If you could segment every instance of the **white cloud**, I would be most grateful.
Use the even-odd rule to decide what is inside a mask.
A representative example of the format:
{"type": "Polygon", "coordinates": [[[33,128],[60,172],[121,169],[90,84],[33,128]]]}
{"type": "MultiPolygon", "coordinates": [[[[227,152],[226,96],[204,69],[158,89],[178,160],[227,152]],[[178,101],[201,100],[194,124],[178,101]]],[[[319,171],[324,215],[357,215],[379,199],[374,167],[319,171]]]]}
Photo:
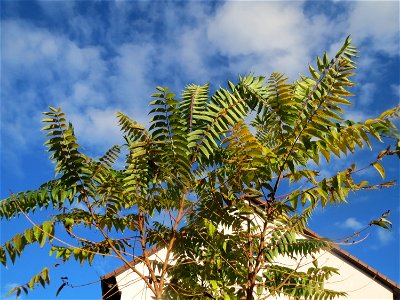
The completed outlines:
{"type": "Polygon", "coordinates": [[[219,53],[228,57],[230,70],[240,73],[246,73],[250,71],[261,74],[268,74],[274,71],[282,72],[286,74],[292,79],[296,78],[298,73],[304,73],[307,63],[313,63],[315,53],[319,54],[326,48],[331,56],[339,49],[345,36],[351,34],[356,44],[365,46],[361,61],[365,65],[370,65],[375,59],[368,59],[372,54],[381,51],[392,56],[398,53],[399,36],[398,2],[359,1],[341,4],[347,7],[335,16],[315,12],[311,15],[304,14],[305,2],[301,1],[268,2],[227,2],[220,6],[210,19],[207,26],[209,40],[219,53]]]}
{"type": "Polygon", "coordinates": [[[390,55],[398,55],[399,47],[399,1],[354,1],[352,4],[352,9],[349,16],[349,26],[348,31],[358,40],[369,40],[372,44],[371,48],[375,51],[382,51],[390,55]]]}
{"type": "Polygon", "coordinates": [[[146,44],[132,44],[134,43],[121,45],[118,49],[118,56],[113,60],[116,67],[116,71],[112,78],[110,83],[113,87],[113,95],[114,99],[121,103],[128,104],[136,108],[146,106],[148,102],[145,100],[150,98],[150,91],[152,91],[152,87],[151,74],[152,70],[156,71],[156,67],[153,69],[152,60],[155,55],[157,55],[156,50],[152,45],[146,44]]]}
{"type": "Polygon", "coordinates": [[[206,68],[201,68],[203,53],[195,51],[200,33],[193,37],[186,28],[178,30],[179,34],[162,47],[146,42],[134,42],[114,45],[115,53],[111,56],[103,56],[105,49],[100,46],[81,46],[75,41],[70,40],[66,35],[53,33],[49,30],[37,27],[20,20],[2,21],[3,44],[2,53],[2,72],[8,76],[3,76],[2,89],[2,124],[6,139],[11,137],[14,142],[1,151],[8,157],[16,151],[22,150],[35,140],[41,137],[39,132],[41,116],[40,112],[46,110],[48,105],[57,107],[61,106],[73,122],[81,144],[94,148],[100,146],[101,151],[119,141],[120,133],[116,122],[115,111],[120,110],[147,126],[148,104],[155,86],[161,84],[154,81],[154,76],[163,74],[174,80],[178,79],[175,64],[187,72],[207,77],[206,68]],[[183,47],[177,47],[177,51],[171,51],[171,45],[179,45],[183,47]],[[196,67],[204,71],[196,73],[196,67]],[[22,85],[20,89],[17,85],[19,81],[22,85]]]}
{"type": "MultiPolygon", "coordinates": [[[[198,28],[196,29],[188,29],[183,32],[181,36],[178,38],[180,46],[179,49],[179,57],[180,58],[176,57],[178,62],[179,60],[185,72],[196,75],[197,79],[203,81],[208,80],[211,72],[206,64],[205,59],[207,55],[203,52],[206,48],[202,46],[202,42],[206,34],[202,28],[198,28]]],[[[217,74],[213,74],[214,76],[217,74]]]]}
{"type": "MultiPolygon", "coordinates": [[[[40,91],[47,93],[47,89],[51,90],[55,88],[57,95],[48,95],[59,97],[68,94],[71,84],[79,80],[85,80],[87,84],[94,85],[92,88],[98,91],[103,85],[101,81],[106,74],[106,66],[100,55],[101,48],[97,47],[86,47],[82,48],[78,46],[73,42],[61,35],[56,35],[45,29],[38,28],[19,21],[6,21],[2,23],[3,40],[4,40],[2,51],[2,67],[8,76],[5,76],[6,86],[11,89],[6,92],[12,92],[13,84],[17,81],[24,81],[25,85],[30,84],[40,85],[41,90],[45,87],[46,91],[40,91]]],[[[40,93],[36,89],[32,87],[31,92],[40,93]]]]}
{"type": "MultiPolygon", "coordinates": [[[[13,72],[19,67],[28,68],[36,66],[39,60],[47,60],[52,63],[56,57],[57,48],[56,44],[60,44],[60,39],[52,35],[46,30],[33,30],[28,27],[28,25],[22,22],[14,21],[6,21],[2,23],[2,36],[3,34],[2,53],[3,58],[2,62],[6,68],[12,68],[13,72]]],[[[23,70],[19,69],[21,73],[23,70]]],[[[45,70],[44,66],[41,67],[45,70]]]]}
{"type": "Polygon", "coordinates": [[[5,285],[5,289],[11,289],[21,285],[22,284],[16,283],[8,283],[6,284],[5,285]]]}
{"type": "Polygon", "coordinates": [[[289,49],[301,41],[301,36],[293,34],[289,35],[281,34],[289,32],[301,24],[299,10],[301,11],[300,2],[293,5],[289,5],[276,2],[264,3],[255,3],[251,5],[248,3],[234,2],[236,3],[228,2],[221,7],[213,19],[209,22],[209,35],[210,39],[219,49],[223,53],[230,55],[245,55],[259,52],[270,51],[281,51],[285,49],[289,49]]]}
{"type": "Polygon", "coordinates": [[[340,224],[340,227],[347,229],[350,229],[355,231],[358,230],[362,229],[364,227],[362,223],[357,220],[356,218],[352,217],[348,218],[344,221],[344,222],[340,224]]]}
{"type": "MultiPolygon", "coordinates": [[[[19,149],[39,136],[41,112],[47,109],[47,105],[62,106],[66,111],[71,113],[72,120],[77,115],[84,128],[76,130],[85,139],[81,142],[91,145],[103,145],[107,139],[102,138],[99,133],[114,134],[118,129],[115,123],[111,126],[110,118],[115,118],[114,114],[106,108],[111,104],[113,89],[118,90],[118,86],[110,84],[109,78],[111,73],[111,65],[101,57],[102,48],[98,47],[79,47],[76,43],[61,35],[56,35],[47,30],[32,26],[20,21],[6,21],[1,24],[4,42],[2,57],[2,72],[8,76],[3,76],[2,95],[2,125],[6,135],[12,137],[14,143],[3,150],[14,152],[14,147],[19,149]],[[110,117],[99,112],[103,110],[110,113],[110,117]],[[117,129],[112,131],[107,125],[117,129]]],[[[120,65],[116,73],[123,75],[122,68],[132,67],[132,65],[120,65]]],[[[134,74],[134,68],[130,69],[134,74]]],[[[124,82],[126,87],[128,82],[124,82]]]]}
{"type": "Polygon", "coordinates": [[[109,108],[103,110],[94,108],[90,108],[80,113],[73,113],[69,115],[71,120],[74,125],[75,131],[80,140],[84,141],[84,146],[96,146],[104,149],[110,147],[115,144],[121,144],[123,141],[117,122],[116,113],[118,109],[109,108]]]}
{"type": "Polygon", "coordinates": [[[386,246],[387,245],[392,241],[394,240],[394,232],[389,232],[391,231],[385,230],[380,228],[377,233],[377,235],[378,239],[382,246],[386,246]]]}
{"type": "MultiPolygon", "coordinates": [[[[273,71],[284,72],[293,80],[299,72],[306,72],[307,63],[312,62],[315,54],[327,49],[333,54],[342,44],[337,42],[351,32],[355,42],[372,42],[369,52],[380,51],[393,55],[394,46],[398,40],[395,13],[396,4],[377,5],[373,3],[356,2],[347,4],[349,9],[336,16],[328,16],[318,12],[308,15],[304,12],[305,1],[285,1],[281,2],[227,2],[213,7],[197,3],[192,3],[178,7],[171,4],[161,13],[148,3],[133,4],[126,2],[119,2],[109,7],[110,27],[99,26],[99,19],[95,16],[87,19],[76,13],[78,8],[72,3],[39,3],[46,15],[54,20],[61,18],[67,20],[64,32],[42,27],[17,19],[2,22],[2,70],[3,74],[2,89],[2,124],[7,136],[12,137],[16,144],[9,148],[26,146],[38,137],[40,111],[45,110],[47,105],[61,106],[78,122],[75,126],[82,139],[81,143],[94,146],[106,144],[99,133],[116,134],[114,111],[119,108],[133,118],[146,123],[149,97],[155,85],[170,85],[181,88],[192,81],[200,84],[217,79],[217,86],[221,81],[220,75],[229,73],[233,76],[250,72],[267,75],[273,71]],[[127,25],[135,8],[154,11],[147,19],[131,19],[134,25],[127,25]],[[160,19],[166,32],[165,38],[160,40],[153,38],[160,19]],[[101,43],[93,47],[94,33],[102,35],[101,43]],[[71,40],[71,36],[75,36],[77,40],[71,40]]],[[[362,83],[360,103],[370,105],[375,87],[372,82],[362,83]]],[[[362,108],[348,112],[345,117],[359,121],[369,117],[362,108]]],[[[370,55],[362,54],[362,64],[368,65],[376,61],[370,55]]]]}
{"type": "Polygon", "coordinates": [[[344,119],[351,120],[357,122],[362,122],[369,118],[370,118],[371,114],[361,109],[356,109],[358,110],[353,109],[349,109],[345,112],[344,119]]]}
{"type": "MultiPolygon", "coordinates": [[[[5,296],[8,292],[14,288],[19,287],[17,286],[21,286],[21,284],[17,283],[6,283],[3,287],[1,292],[2,296],[4,296],[5,298],[5,296]]],[[[17,298],[20,299],[24,299],[21,295],[17,298]]],[[[15,293],[11,294],[14,295],[15,295],[15,293]]],[[[11,298],[11,296],[8,297],[11,298]]]]}
{"type": "MultiPolygon", "coordinates": [[[[397,98],[400,98],[400,84],[394,84],[390,86],[392,87],[391,88],[393,93],[397,98]]],[[[398,100],[400,101],[399,99],[398,100]]]]}
{"type": "Polygon", "coordinates": [[[208,22],[208,35],[211,42],[219,52],[231,58],[231,67],[241,73],[251,71],[262,74],[266,74],[276,71],[283,72],[290,76],[294,76],[299,72],[304,71],[316,46],[323,48],[325,42],[323,33],[331,28],[331,24],[327,18],[322,15],[317,15],[312,18],[306,17],[303,12],[303,1],[295,2],[254,2],[250,4],[245,2],[226,2],[208,22]]]}
{"type": "Polygon", "coordinates": [[[370,105],[374,100],[375,92],[377,89],[376,85],[374,83],[368,82],[370,83],[366,83],[360,86],[360,92],[357,98],[359,100],[356,102],[364,107],[370,105]]]}

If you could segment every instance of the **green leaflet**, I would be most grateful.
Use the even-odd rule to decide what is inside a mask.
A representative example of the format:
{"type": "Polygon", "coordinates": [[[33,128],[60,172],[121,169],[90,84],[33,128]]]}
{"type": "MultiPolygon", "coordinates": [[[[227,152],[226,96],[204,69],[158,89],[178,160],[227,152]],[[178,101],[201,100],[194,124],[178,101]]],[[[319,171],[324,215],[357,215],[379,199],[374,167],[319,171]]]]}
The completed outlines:
{"type": "Polygon", "coordinates": [[[17,250],[18,255],[20,255],[25,246],[26,242],[24,238],[21,234],[16,234],[13,238],[13,242],[16,252],[17,250]]]}
{"type": "MultiPolygon", "coordinates": [[[[372,149],[371,137],[386,142],[383,137],[398,137],[394,119],[399,117],[399,108],[393,108],[363,123],[343,119],[345,105],[349,105],[357,52],[348,37],[342,47],[332,59],[325,53],[309,66],[309,75],[301,75],[295,82],[289,82],[283,73],[274,72],[267,78],[250,74],[240,77],[237,83],[228,81],[226,88],[222,87],[210,95],[210,84],[186,86],[179,97],[166,87],[157,87],[150,103],[150,125],[148,129],[122,113],[117,113],[117,118],[125,143],[121,145],[114,145],[99,158],[88,157],[79,145],[72,126],[60,108],[50,107],[43,120],[47,148],[55,165],[56,179],[48,182],[37,189],[16,194],[0,202],[0,218],[7,219],[51,208],[51,217],[40,224],[15,235],[0,247],[0,261],[4,265],[22,255],[25,245],[36,243],[41,247],[51,242],[50,255],[66,263],[72,258],[82,264],[93,264],[95,255],[134,254],[135,259],[145,259],[142,252],[154,246],[172,248],[169,260],[175,261],[174,266],[150,258],[150,272],[155,272],[146,286],[152,290],[164,275],[164,296],[168,299],[208,298],[229,299],[245,298],[248,292],[262,296],[265,287],[271,294],[304,299],[331,299],[346,293],[326,289],[323,283],[339,270],[319,265],[315,259],[309,269],[295,270],[275,263],[281,257],[310,256],[330,248],[329,240],[322,239],[300,238],[316,208],[345,202],[350,192],[393,186],[391,181],[371,186],[365,181],[359,182],[352,177],[364,166],[352,165],[325,179],[319,165],[322,156],[329,163],[333,154],[340,158],[367,145],[372,149]],[[55,227],[62,231],[57,240],[65,234],[71,242],[69,247],[55,242],[55,227]],[[86,233],[93,229],[99,234],[95,241],[86,233]]],[[[26,284],[13,290],[18,295],[40,285],[49,284],[48,269],[44,269],[26,284]]],[[[391,229],[391,222],[383,215],[369,224],[391,229]]],[[[397,153],[387,148],[376,155],[379,161],[397,153]]],[[[372,165],[383,178],[385,173],[381,163],[373,161],[372,165]]]]}
{"type": "Polygon", "coordinates": [[[6,267],[7,266],[6,261],[6,252],[4,248],[0,246],[0,261],[3,265],[4,266],[6,267]]]}
{"type": "Polygon", "coordinates": [[[42,224],[43,233],[45,233],[42,235],[46,235],[48,237],[49,241],[52,241],[54,236],[54,226],[52,222],[48,221],[47,221],[42,224]]]}

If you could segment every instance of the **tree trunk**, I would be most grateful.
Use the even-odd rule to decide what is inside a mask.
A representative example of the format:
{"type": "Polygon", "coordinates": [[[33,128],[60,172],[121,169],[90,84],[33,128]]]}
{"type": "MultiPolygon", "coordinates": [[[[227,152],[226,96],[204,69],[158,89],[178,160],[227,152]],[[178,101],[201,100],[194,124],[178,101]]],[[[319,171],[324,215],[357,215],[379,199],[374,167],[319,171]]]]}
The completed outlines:
{"type": "Polygon", "coordinates": [[[157,291],[157,293],[155,295],[155,299],[158,300],[162,300],[162,290],[161,292],[157,291]]]}
{"type": "Polygon", "coordinates": [[[254,300],[253,292],[254,286],[253,286],[246,288],[246,300],[254,300]]]}

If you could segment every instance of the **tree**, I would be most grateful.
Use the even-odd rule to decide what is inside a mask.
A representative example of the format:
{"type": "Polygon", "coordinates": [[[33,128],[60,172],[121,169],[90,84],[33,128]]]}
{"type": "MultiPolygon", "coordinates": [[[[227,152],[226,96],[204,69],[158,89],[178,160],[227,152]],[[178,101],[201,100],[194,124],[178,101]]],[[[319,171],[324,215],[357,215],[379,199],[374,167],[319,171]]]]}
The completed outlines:
{"type": "MultiPolygon", "coordinates": [[[[348,37],[339,52],[330,60],[326,54],[317,60],[317,68],[310,67],[310,77],[302,76],[290,85],[283,74],[273,73],[268,80],[251,74],[240,78],[237,84],[228,81],[228,88],[220,88],[210,98],[208,85],[187,85],[180,101],[168,88],[158,87],[151,103],[151,124],[148,130],[121,113],[117,115],[126,144],[113,146],[103,157],[96,159],[85,156],[77,142],[73,128],[60,108],[50,107],[42,121],[48,124],[43,128],[49,138],[46,143],[56,170],[56,178],[45,183],[36,190],[17,193],[0,202],[0,217],[7,220],[23,214],[33,225],[0,246],[0,259],[4,266],[22,255],[25,247],[32,244],[51,244],[50,253],[65,263],[71,259],[91,263],[96,255],[114,257],[130,267],[145,283],[157,298],[241,298],[252,299],[277,294],[287,294],[297,297],[312,297],[331,298],[344,293],[324,289],[323,282],[338,270],[327,267],[318,267],[317,263],[307,271],[280,266],[275,260],[280,254],[290,257],[309,256],[331,245],[327,239],[299,239],[316,207],[345,202],[349,191],[392,186],[392,181],[370,186],[366,181],[356,182],[352,176],[360,170],[355,164],[329,178],[318,178],[318,171],[310,167],[310,162],[319,163],[323,157],[329,164],[331,155],[348,155],[367,145],[372,148],[371,138],[388,143],[397,136],[397,130],[391,119],[399,116],[399,107],[386,111],[376,118],[356,123],[342,118],[342,105],[350,105],[348,88],[354,85],[350,78],[354,74],[356,50],[348,37]],[[53,217],[39,225],[33,221],[34,213],[38,208],[52,211],[53,217]],[[151,258],[152,247],[166,248],[166,255],[162,262],[151,258]],[[145,264],[149,274],[142,272],[130,261],[134,258],[145,264]],[[291,187],[290,193],[278,194],[283,181],[288,181],[291,187]],[[86,236],[79,236],[76,229],[84,227],[91,232],[86,236]],[[123,169],[116,167],[115,162],[125,156],[123,169]],[[248,122],[248,115],[256,116],[248,122]]],[[[18,295],[40,284],[44,286],[50,282],[49,267],[45,267],[27,283],[12,290],[18,295]]],[[[379,160],[399,152],[387,147],[367,167],[374,167],[384,178],[384,170],[379,160]]],[[[390,222],[383,216],[369,224],[389,228],[390,222]]]]}

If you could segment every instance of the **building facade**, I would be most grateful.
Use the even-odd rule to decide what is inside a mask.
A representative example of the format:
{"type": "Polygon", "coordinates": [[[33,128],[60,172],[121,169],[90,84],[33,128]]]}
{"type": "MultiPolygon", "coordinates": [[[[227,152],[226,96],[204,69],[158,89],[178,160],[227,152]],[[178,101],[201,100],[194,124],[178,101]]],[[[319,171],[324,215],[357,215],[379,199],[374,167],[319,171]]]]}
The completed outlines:
{"type": "MultiPolygon", "coordinates": [[[[340,297],[335,299],[384,300],[396,300],[400,299],[400,286],[396,283],[347,252],[336,246],[327,251],[321,252],[316,255],[319,266],[328,266],[338,268],[341,273],[333,275],[325,284],[326,288],[347,293],[347,297],[340,297]]],[[[102,291],[103,299],[114,300],[124,300],[153,299],[153,293],[146,286],[139,276],[135,273],[127,266],[123,266],[102,277],[102,291]]],[[[165,261],[166,249],[154,249],[150,257],[151,260],[165,261]]],[[[148,273],[146,266],[138,260],[132,262],[139,271],[146,276],[148,273]]],[[[286,265],[296,263],[282,256],[277,262],[286,265]]],[[[302,268],[307,269],[311,263],[311,258],[302,262],[302,268]]],[[[307,229],[307,236],[319,238],[317,234],[307,229]]],[[[267,298],[273,300],[290,299],[281,295],[280,297],[267,298]]]]}

